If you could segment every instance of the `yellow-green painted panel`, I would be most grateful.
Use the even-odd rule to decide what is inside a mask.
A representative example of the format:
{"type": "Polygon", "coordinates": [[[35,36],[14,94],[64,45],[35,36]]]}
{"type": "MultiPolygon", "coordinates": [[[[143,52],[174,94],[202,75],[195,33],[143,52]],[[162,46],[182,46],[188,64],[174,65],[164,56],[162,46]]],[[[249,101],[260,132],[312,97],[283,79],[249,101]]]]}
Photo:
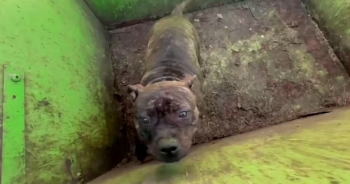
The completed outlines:
{"type": "Polygon", "coordinates": [[[0,135],[2,140],[1,149],[1,171],[0,184],[12,184],[14,181],[18,184],[23,184],[26,182],[23,180],[16,180],[19,175],[24,175],[25,167],[25,140],[24,131],[25,127],[24,96],[25,77],[22,72],[7,66],[3,66],[3,71],[4,75],[2,76],[3,80],[3,93],[2,114],[1,131],[0,135]]]}
{"type": "Polygon", "coordinates": [[[287,123],[232,137],[201,145],[195,148],[191,154],[179,163],[166,165],[158,163],[152,163],[141,165],[133,164],[115,170],[110,172],[90,183],[91,184],[260,184],[264,183],[269,184],[345,184],[350,183],[350,108],[344,108],[325,115],[320,115],[287,123]]]}
{"type": "MultiPolygon", "coordinates": [[[[13,184],[23,182],[30,184],[65,184],[82,180],[89,180],[107,171],[114,166],[112,162],[121,160],[123,150],[119,132],[120,121],[117,120],[118,108],[113,108],[112,97],[112,88],[113,78],[111,61],[105,33],[101,25],[88,8],[82,1],[72,0],[24,0],[0,0],[0,64],[8,66],[25,75],[24,94],[25,102],[14,104],[17,106],[8,106],[5,101],[5,114],[13,114],[18,107],[25,106],[25,122],[18,118],[9,123],[14,123],[19,126],[25,124],[25,130],[24,134],[15,126],[4,122],[5,127],[3,137],[3,144],[0,151],[4,153],[1,172],[2,184],[13,184]],[[21,148],[14,149],[8,148],[10,143],[17,144],[23,148],[23,143],[19,139],[25,139],[24,155],[18,152],[21,148]],[[18,160],[19,154],[25,162],[25,168],[18,169],[18,160]],[[115,144],[119,146],[117,150],[113,150],[115,144]],[[15,138],[11,143],[11,137],[15,138]]],[[[8,86],[0,86],[6,90],[8,86]]]]}

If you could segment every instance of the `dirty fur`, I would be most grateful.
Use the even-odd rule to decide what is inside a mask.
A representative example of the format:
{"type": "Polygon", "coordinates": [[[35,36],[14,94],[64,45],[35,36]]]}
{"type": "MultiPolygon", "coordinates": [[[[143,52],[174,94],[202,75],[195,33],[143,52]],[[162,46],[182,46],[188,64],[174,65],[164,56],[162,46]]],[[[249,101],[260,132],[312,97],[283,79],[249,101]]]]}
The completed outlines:
{"type": "Polygon", "coordinates": [[[136,155],[139,161],[145,160],[146,154],[146,145],[152,155],[158,160],[164,162],[175,162],[180,160],[188,154],[192,144],[192,140],[197,128],[199,121],[199,114],[198,105],[201,101],[201,83],[202,79],[199,62],[200,58],[199,47],[199,38],[196,30],[192,24],[183,16],[183,10],[192,0],[186,0],[175,8],[170,16],[162,18],[152,27],[148,36],[148,42],[145,57],[145,72],[139,84],[131,85],[128,86],[129,92],[134,102],[134,121],[138,136],[136,143],[136,155]],[[176,151],[169,151],[170,148],[176,151]]]}

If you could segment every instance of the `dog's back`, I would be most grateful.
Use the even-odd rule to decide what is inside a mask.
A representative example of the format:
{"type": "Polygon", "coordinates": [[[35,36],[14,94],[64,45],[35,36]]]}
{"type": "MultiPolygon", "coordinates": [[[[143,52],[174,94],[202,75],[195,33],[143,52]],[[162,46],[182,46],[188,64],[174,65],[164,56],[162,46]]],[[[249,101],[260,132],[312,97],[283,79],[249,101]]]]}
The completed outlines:
{"type": "Polygon", "coordinates": [[[184,9],[192,0],[187,0],[175,8],[170,16],[165,17],[156,22],[150,31],[145,60],[146,72],[141,82],[143,86],[166,80],[181,80],[187,75],[191,76],[196,75],[200,79],[200,73],[199,58],[200,60],[199,51],[199,40],[197,32],[193,25],[184,17],[181,15],[184,9]]]}

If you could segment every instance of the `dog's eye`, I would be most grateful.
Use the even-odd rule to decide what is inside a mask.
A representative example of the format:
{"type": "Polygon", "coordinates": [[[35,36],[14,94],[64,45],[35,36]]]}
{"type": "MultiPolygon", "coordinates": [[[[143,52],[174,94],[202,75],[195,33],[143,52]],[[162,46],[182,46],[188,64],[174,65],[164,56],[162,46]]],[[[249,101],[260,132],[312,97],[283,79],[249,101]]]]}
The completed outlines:
{"type": "Polygon", "coordinates": [[[186,118],[187,116],[187,112],[186,111],[182,111],[181,113],[180,111],[179,117],[182,118],[186,118]]]}
{"type": "Polygon", "coordinates": [[[141,119],[143,124],[149,124],[150,122],[149,118],[145,117],[142,117],[141,119]]]}

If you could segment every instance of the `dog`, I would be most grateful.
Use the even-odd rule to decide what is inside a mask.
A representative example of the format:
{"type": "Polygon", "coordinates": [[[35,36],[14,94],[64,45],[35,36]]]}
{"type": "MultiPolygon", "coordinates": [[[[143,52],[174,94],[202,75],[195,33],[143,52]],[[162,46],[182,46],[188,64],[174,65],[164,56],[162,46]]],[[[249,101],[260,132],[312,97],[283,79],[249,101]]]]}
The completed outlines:
{"type": "MultiPolygon", "coordinates": [[[[136,146],[136,152],[148,152],[143,149],[147,147],[151,154],[159,161],[167,163],[177,162],[184,158],[190,152],[193,138],[198,126],[200,113],[198,106],[201,101],[201,89],[202,77],[200,67],[200,63],[201,59],[200,54],[199,37],[195,28],[183,15],[183,11],[192,0],[185,0],[174,9],[170,15],[158,20],[149,32],[147,48],[145,56],[145,72],[139,84],[132,85],[128,85],[128,92],[133,100],[134,121],[139,140],[136,146]]],[[[141,161],[146,157],[139,154],[137,159],[141,161]]]]}

